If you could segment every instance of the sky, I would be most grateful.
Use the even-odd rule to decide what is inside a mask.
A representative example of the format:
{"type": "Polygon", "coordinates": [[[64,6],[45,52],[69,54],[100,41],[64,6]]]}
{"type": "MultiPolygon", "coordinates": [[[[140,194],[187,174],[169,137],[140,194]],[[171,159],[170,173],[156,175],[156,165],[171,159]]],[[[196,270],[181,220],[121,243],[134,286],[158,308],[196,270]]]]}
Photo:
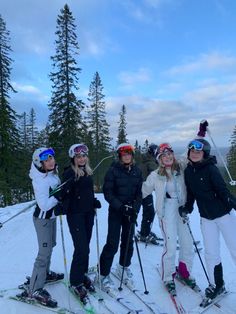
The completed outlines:
{"type": "Polygon", "coordinates": [[[196,134],[199,122],[207,118],[212,136],[219,147],[226,147],[230,145],[230,139],[236,124],[236,44],[235,37],[236,21],[235,17],[236,5],[235,0],[101,0],[70,0],[66,2],[59,0],[43,0],[39,1],[25,0],[18,1],[10,0],[2,0],[0,13],[10,33],[13,63],[11,77],[12,83],[18,93],[11,95],[11,104],[17,113],[29,112],[31,108],[35,109],[38,128],[42,129],[47,122],[49,111],[47,105],[51,96],[51,82],[48,75],[52,70],[51,56],[55,55],[55,43],[56,19],[62,8],[67,3],[75,19],[76,31],[81,54],[76,59],[80,68],[78,97],[87,102],[89,86],[96,71],[99,73],[104,89],[107,117],[113,142],[116,142],[119,118],[122,105],[126,105],[127,132],[129,141],[134,144],[136,139],[141,146],[147,140],[158,144],[168,141],[175,147],[185,146],[196,134]]]}

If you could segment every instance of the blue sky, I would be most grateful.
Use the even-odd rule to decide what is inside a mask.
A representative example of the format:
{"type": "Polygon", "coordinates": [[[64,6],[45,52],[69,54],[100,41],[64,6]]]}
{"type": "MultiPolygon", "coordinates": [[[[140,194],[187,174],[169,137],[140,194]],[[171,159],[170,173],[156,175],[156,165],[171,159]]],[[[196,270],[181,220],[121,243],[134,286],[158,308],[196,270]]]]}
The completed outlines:
{"type": "MultiPolygon", "coordinates": [[[[236,42],[235,37],[236,21],[235,17],[236,1],[231,0],[80,0],[66,1],[74,15],[80,51],[77,61],[82,70],[79,76],[79,97],[86,100],[89,87],[95,72],[99,72],[104,88],[107,116],[107,121],[111,125],[111,136],[116,139],[120,108],[125,103],[127,110],[127,133],[131,144],[137,139],[141,145],[147,140],[158,143],[168,141],[175,146],[183,146],[194,137],[199,121],[204,118],[209,120],[211,132],[219,146],[228,146],[231,135],[236,124],[236,42]]],[[[18,93],[11,96],[12,104],[18,113],[29,112],[31,106],[35,108],[39,128],[44,127],[48,116],[47,104],[50,98],[51,83],[48,76],[52,69],[50,57],[56,53],[54,44],[57,17],[66,2],[59,0],[43,0],[39,1],[25,0],[18,1],[10,0],[1,0],[1,14],[10,32],[13,64],[12,81],[18,93]]]]}

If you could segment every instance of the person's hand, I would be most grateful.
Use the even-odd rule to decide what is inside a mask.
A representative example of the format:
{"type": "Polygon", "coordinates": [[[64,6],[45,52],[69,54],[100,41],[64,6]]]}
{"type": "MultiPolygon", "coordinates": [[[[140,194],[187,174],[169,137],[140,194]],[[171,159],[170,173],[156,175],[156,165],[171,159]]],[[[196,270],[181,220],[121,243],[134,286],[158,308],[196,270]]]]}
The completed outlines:
{"type": "Polygon", "coordinates": [[[132,223],[136,223],[137,217],[137,213],[134,207],[130,204],[126,204],[121,206],[122,208],[123,215],[127,216],[130,222],[132,223]]]}
{"type": "Polygon", "coordinates": [[[100,209],[101,207],[101,202],[96,198],[94,198],[94,200],[93,204],[94,208],[100,209]]]}
{"type": "Polygon", "coordinates": [[[205,136],[207,129],[208,125],[209,125],[207,120],[202,120],[200,123],[199,127],[199,131],[198,131],[197,135],[201,137],[205,137],[205,136]]]}
{"type": "Polygon", "coordinates": [[[179,212],[180,217],[182,218],[184,223],[188,221],[189,220],[188,216],[189,212],[185,206],[180,206],[178,210],[179,212]]]}
{"type": "Polygon", "coordinates": [[[67,213],[65,212],[61,202],[59,202],[54,208],[54,214],[55,216],[64,215],[67,213]]]}

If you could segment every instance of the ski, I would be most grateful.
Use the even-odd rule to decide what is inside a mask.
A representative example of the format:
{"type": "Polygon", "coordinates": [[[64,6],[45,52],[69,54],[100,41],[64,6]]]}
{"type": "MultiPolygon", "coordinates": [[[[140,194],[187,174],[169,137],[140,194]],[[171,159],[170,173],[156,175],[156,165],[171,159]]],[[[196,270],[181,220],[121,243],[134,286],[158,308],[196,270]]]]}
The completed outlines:
{"type": "MultiPolygon", "coordinates": [[[[168,313],[161,311],[161,310],[155,302],[148,302],[143,299],[141,292],[137,289],[136,289],[128,284],[125,284],[124,282],[125,287],[126,287],[138,298],[151,313],[158,314],[168,314],[168,313]]],[[[116,278],[119,280],[118,276],[116,275],[114,271],[112,271],[111,274],[116,278]]]]}
{"type": "MultiPolygon", "coordinates": [[[[95,314],[96,312],[88,295],[86,298],[86,301],[84,302],[82,302],[77,294],[70,288],[69,289],[69,290],[71,293],[76,299],[87,314],[95,314]]],[[[66,283],[65,284],[66,286],[66,283]]]]}
{"type": "Polygon", "coordinates": [[[11,301],[12,300],[25,303],[30,305],[38,307],[42,309],[50,311],[55,313],[62,314],[79,314],[83,312],[75,312],[66,308],[58,306],[54,308],[43,305],[39,303],[34,299],[28,298],[19,297],[15,296],[10,296],[8,297],[11,301]]]}
{"type": "MultiPolygon", "coordinates": [[[[177,296],[174,296],[170,293],[169,292],[166,288],[165,286],[165,289],[170,297],[171,300],[178,314],[187,314],[187,311],[185,310],[177,296]]],[[[160,271],[158,266],[157,268],[157,271],[160,277],[161,277],[160,271]]]]}

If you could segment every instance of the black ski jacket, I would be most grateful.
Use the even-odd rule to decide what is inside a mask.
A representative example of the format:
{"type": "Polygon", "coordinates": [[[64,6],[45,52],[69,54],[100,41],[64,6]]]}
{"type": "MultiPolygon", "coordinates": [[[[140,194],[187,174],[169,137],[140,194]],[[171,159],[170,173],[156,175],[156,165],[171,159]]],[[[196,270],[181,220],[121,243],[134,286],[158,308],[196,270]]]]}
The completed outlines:
{"type": "Polygon", "coordinates": [[[141,190],[142,186],[142,174],[140,169],[136,165],[132,165],[127,168],[121,162],[117,162],[112,164],[112,165],[108,170],[105,176],[104,181],[103,190],[105,199],[109,204],[109,210],[113,210],[117,211],[121,210],[121,206],[126,204],[131,203],[136,211],[137,212],[139,211],[142,201],[142,194],[141,190]]]}
{"type": "Polygon", "coordinates": [[[200,215],[200,216],[211,220],[225,215],[230,212],[231,209],[236,207],[236,202],[235,198],[231,195],[216,165],[217,162],[215,156],[211,156],[207,159],[202,161],[203,162],[193,163],[189,162],[185,170],[185,181],[187,189],[187,201],[185,205],[190,214],[193,210],[193,205],[195,200],[196,200],[200,215]]]}

